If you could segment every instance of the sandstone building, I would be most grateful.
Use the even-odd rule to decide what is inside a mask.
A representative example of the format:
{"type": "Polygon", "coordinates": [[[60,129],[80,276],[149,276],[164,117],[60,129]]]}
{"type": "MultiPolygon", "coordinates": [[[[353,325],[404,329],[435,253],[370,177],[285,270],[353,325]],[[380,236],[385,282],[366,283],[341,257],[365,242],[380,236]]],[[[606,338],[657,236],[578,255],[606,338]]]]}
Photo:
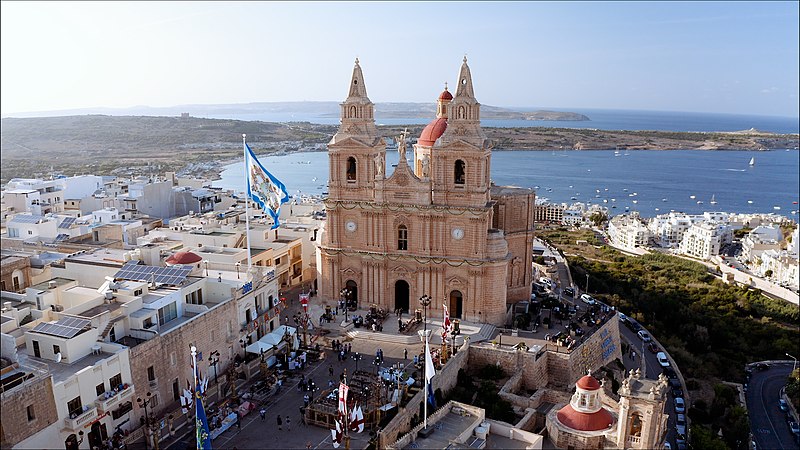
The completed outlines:
{"type": "Polygon", "coordinates": [[[529,189],[493,186],[490,178],[491,145],[480,127],[480,105],[474,95],[471,73],[465,58],[460,70],[455,97],[445,88],[437,101],[437,116],[423,131],[414,147],[411,162],[406,161],[406,135],[399,139],[399,163],[392,173],[388,175],[385,159],[386,146],[375,125],[373,104],[367,96],[362,70],[357,59],[352,75],[348,97],[341,105],[341,126],[329,145],[329,196],[326,200],[327,220],[318,252],[319,289],[322,298],[337,299],[342,296],[362,309],[374,304],[389,310],[415,310],[419,296],[430,295],[434,310],[447,303],[451,317],[502,325],[506,316],[507,305],[530,297],[534,192],[529,189]]]}

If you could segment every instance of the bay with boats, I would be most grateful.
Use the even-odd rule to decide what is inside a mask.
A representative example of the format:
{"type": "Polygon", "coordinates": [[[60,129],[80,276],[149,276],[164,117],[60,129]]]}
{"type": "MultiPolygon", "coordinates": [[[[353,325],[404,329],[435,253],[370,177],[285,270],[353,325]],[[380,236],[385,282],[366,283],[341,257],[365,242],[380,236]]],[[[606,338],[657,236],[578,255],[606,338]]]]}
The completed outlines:
{"type": "MultiPolygon", "coordinates": [[[[759,152],[682,150],[670,151],[633,151],[611,150],[579,151],[494,151],[492,155],[491,176],[495,184],[532,188],[536,190],[538,199],[546,199],[552,203],[572,203],[601,204],[609,208],[609,216],[636,210],[646,217],[676,211],[693,214],[705,211],[719,211],[745,213],[777,213],[796,220],[800,195],[800,152],[796,149],[775,149],[759,152]]],[[[327,152],[299,152],[276,156],[260,156],[262,163],[284,182],[289,193],[297,200],[323,197],[327,191],[328,157],[327,152]]],[[[223,167],[220,179],[213,182],[213,186],[240,192],[244,190],[243,166],[240,161],[223,167]]],[[[396,151],[387,151],[387,176],[391,176],[399,157],[396,151]]]]}

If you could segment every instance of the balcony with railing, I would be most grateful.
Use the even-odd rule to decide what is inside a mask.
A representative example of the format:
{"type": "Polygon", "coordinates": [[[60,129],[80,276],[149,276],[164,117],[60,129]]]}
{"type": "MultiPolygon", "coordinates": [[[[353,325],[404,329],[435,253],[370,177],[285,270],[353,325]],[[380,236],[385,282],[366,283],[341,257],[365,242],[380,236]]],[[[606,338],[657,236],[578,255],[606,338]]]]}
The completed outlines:
{"type": "Polygon", "coordinates": [[[89,423],[98,417],[98,412],[96,407],[94,406],[89,407],[87,406],[85,411],[79,414],[70,414],[70,417],[65,418],[65,427],[70,430],[77,431],[82,430],[84,425],[89,423]]]}
{"type": "Polygon", "coordinates": [[[131,384],[125,384],[123,389],[120,391],[109,391],[100,396],[95,402],[95,404],[101,413],[108,412],[117,407],[122,403],[131,399],[132,399],[135,392],[134,386],[131,384]]]}

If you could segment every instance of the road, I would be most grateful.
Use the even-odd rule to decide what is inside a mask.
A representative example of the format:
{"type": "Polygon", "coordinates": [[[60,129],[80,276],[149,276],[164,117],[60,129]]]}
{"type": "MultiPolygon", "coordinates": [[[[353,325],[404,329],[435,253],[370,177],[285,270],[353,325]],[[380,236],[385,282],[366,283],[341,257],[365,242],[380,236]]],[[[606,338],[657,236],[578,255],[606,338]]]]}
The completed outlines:
{"type": "Polygon", "coordinates": [[[754,370],[749,381],[746,397],[752,433],[758,449],[787,449],[798,448],[787,424],[785,413],[780,410],[778,403],[780,392],[792,370],[792,363],[772,363],[767,371],[754,370]]]}

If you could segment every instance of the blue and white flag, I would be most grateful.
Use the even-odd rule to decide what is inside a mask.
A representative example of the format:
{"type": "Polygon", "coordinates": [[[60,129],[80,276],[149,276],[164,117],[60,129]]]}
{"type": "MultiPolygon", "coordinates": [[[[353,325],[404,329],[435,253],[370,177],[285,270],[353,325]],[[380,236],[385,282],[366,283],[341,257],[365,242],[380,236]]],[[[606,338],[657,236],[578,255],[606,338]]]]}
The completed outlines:
{"type": "Polygon", "coordinates": [[[433,363],[429,347],[427,340],[426,339],[425,356],[425,377],[427,382],[427,386],[428,392],[427,391],[428,402],[433,406],[431,407],[436,408],[435,398],[432,387],[431,380],[435,375],[436,372],[433,363]]]}
{"type": "Polygon", "coordinates": [[[207,418],[202,401],[202,394],[197,390],[195,394],[196,402],[196,435],[197,449],[208,450],[212,450],[210,433],[207,418]]]}
{"type": "Polygon", "coordinates": [[[245,143],[246,152],[247,186],[249,197],[273,218],[274,224],[270,229],[276,229],[280,226],[279,217],[281,204],[288,202],[289,196],[283,183],[276,178],[268,171],[264,167],[259,161],[249,146],[245,143]]]}

